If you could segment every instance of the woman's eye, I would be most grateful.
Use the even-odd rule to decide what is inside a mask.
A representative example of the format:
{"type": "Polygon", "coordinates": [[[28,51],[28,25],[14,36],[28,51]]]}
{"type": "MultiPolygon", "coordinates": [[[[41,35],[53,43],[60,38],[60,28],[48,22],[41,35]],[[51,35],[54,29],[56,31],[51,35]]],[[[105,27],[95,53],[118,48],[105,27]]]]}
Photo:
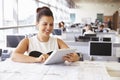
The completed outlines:
{"type": "Polygon", "coordinates": [[[53,26],[53,24],[50,24],[50,26],[53,26]]]}

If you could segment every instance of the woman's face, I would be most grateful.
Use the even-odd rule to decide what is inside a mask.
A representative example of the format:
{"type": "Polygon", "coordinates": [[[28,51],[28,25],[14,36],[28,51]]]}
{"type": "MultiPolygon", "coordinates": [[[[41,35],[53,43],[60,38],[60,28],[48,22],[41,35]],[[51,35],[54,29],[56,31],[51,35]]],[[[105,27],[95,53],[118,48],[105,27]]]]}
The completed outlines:
{"type": "Polygon", "coordinates": [[[37,26],[39,30],[39,34],[45,36],[49,36],[50,34],[53,30],[53,27],[54,23],[53,25],[54,20],[52,16],[42,16],[39,21],[38,23],[37,21],[37,26]]]}

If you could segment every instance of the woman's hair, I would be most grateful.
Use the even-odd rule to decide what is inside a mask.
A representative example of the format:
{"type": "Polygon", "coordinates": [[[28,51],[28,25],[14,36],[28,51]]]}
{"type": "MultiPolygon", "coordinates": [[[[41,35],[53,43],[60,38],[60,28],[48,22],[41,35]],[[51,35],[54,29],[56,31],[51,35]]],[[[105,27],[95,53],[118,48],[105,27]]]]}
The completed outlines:
{"type": "Polygon", "coordinates": [[[37,13],[36,17],[36,21],[39,22],[40,18],[43,16],[49,16],[53,17],[54,20],[53,14],[51,10],[49,9],[51,8],[45,7],[41,7],[40,9],[40,7],[36,9],[36,13],[37,13]]]}
{"type": "Polygon", "coordinates": [[[89,30],[93,31],[92,27],[93,26],[89,25],[87,26],[89,30]]]}
{"type": "Polygon", "coordinates": [[[63,25],[66,24],[65,23],[63,21],[59,22],[58,26],[59,24],[59,28],[61,28],[62,27],[61,22],[63,25]]]}
{"type": "Polygon", "coordinates": [[[101,23],[100,28],[104,28],[104,25],[102,24],[101,23]]]}

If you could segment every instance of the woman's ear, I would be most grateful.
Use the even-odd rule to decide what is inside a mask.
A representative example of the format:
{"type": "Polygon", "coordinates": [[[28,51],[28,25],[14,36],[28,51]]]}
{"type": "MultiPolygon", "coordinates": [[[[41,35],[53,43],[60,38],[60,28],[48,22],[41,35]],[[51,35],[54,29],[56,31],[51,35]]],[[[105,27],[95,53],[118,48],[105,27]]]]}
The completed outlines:
{"type": "Polygon", "coordinates": [[[36,22],[36,26],[40,23],[36,22]]]}

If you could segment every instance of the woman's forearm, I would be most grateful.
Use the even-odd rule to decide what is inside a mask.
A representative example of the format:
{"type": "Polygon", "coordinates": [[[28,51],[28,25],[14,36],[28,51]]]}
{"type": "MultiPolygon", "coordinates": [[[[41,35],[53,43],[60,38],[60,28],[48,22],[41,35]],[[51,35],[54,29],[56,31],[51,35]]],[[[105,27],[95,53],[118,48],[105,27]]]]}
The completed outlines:
{"type": "Polygon", "coordinates": [[[18,53],[13,53],[11,57],[12,60],[16,62],[20,62],[29,63],[40,62],[38,58],[33,57],[25,55],[18,53]]]}

